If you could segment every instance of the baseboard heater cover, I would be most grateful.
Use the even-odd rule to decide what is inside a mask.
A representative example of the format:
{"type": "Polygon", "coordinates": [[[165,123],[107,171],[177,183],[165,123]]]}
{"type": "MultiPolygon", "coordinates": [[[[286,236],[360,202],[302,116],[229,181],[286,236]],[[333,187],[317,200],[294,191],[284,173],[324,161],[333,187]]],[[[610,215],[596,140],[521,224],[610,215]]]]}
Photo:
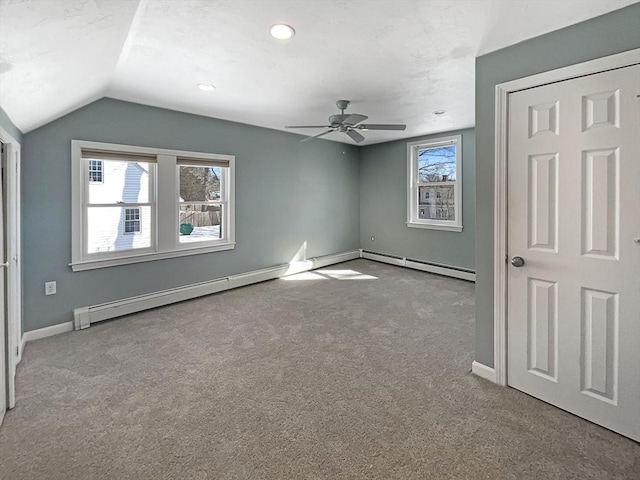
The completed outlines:
{"type": "Polygon", "coordinates": [[[360,250],[346,252],[318,257],[303,261],[290,263],[230,276],[190,285],[165,290],[92,306],[81,307],[74,310],[74,326],[75,330],[87,328],[93,323],[126,315],[223,291],[290,275],[358,258],[360,257],[360,250]]]}
{"type": "Polygon", "coordinates": [[[366,250],[361,250],[361,257],[372,260],[390,264],[437,274],[475,282],[475,271],[473,270],[460,267],[434,263],[421,260],[413,259],[396,255],[377,252],[366,250]]]}

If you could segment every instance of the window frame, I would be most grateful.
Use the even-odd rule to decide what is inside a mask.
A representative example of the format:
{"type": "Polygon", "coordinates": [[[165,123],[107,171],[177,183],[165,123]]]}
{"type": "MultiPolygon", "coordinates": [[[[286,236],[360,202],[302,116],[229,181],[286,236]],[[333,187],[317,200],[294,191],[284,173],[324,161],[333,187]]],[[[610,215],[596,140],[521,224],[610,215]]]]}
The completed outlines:
{"type": "Polygon", "coordinates": [[[462,212],[463,187],[462,152],[462,135],[452,135],[454,136],[441,137],[433,139],[425,139],[407,143],[407,219],[406,223],[407,227],[441,230],[459,232],[463,231],[462,212]],[[418,157],[419,150],[447,146],[454,145],[456,153],[456,180],[447,182],[419,182],[418,157]],[[453,185],[454,191],[454,220],[421,219],[418,215],[419,211],[419,188],[430,185],[453,185]]]}
{"type": "MultiPolygon", "coordinates": [[[[228,250],[235,248],[235,156],[231,155],[164,149],[78,140],[71,140],[72,182],[72,237],[71,260],[69,264],[74,272],[92,269],[228,250]],[[131,155],[144,155],[155,158],[155,163],[151,163],[149,179],[149,203],[151,207],[151,247],[145,248],[94,253],[87,253],[88,199],[89,185],[88,164],[83,157],[83,150],[94,150],[122,156],[131,155]],[[179,239],[178,211],[179,207],[179,185],[178,158],[189,158],[204,165],[211,164],[221,165],[224,172],[224,188],[226,205],[225,234],[223,238],[215,240],[180,244],[179,239]]],[[[138,204],[120,205],[125,208],[136,208],[138,204]]]]}

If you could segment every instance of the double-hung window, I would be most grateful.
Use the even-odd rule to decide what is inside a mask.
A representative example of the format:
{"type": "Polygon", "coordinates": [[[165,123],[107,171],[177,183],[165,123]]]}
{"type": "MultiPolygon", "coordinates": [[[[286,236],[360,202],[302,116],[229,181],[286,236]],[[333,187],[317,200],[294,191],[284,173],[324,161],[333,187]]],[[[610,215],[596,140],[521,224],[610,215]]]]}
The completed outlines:
{"type": "Polygon", "coordinates": [[[130,234],[141,233],[141,212],[140,207],[135,207],[131,208],[125,208],[124,212],[125,216],[124,225],[124,234],[130,234]]]}
{"type": "Polygon", "coordinates": [[[408,161],[407,225],[410,227],[462,231],[462,156],[461,135],[432,140],[412,142],[408,143],[407,157],[408,161]]]}
{"type": "Polygon", "coordinates": [[[73,214],[72,231],[72,269],[76,271],[230,249],[235,247],[234,224],[234,156],[150,148],[72,140],[73,214]]]}
{"type": "Polygon", "coordinates": [[[89,183],[103,183],[103,160],[89,160],[88,169],[89,183]]]}
{"type": "Polygon", "coordinates": [[[179,211],[178,211],[181,230],[179,240],[180,244],[190,244],[219,239],[224,237],[225,221],[228,214],[228,204],[226,190],[226,180],[227,170],[223,162],[204,162],[197,159],[179,157],[177,161],[180,195],[179,211]]]}

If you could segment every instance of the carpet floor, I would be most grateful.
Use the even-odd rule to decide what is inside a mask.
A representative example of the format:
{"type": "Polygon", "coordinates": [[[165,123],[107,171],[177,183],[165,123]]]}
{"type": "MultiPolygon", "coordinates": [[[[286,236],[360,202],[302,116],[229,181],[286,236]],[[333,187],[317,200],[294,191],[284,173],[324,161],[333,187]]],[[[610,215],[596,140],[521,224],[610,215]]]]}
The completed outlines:
{"type": "Polygon", "coordinates": [[[502,388],[470,374],[474,332],[474,284],[364,260],[356,260],[313,272],[250,286],[93,325],[90,329],[29,342],[17,374],[17,407],[7,413],[0,434],[0,479],[33,479],[280,479],[640,479],[640,445],[510,388],[502,388]]]}

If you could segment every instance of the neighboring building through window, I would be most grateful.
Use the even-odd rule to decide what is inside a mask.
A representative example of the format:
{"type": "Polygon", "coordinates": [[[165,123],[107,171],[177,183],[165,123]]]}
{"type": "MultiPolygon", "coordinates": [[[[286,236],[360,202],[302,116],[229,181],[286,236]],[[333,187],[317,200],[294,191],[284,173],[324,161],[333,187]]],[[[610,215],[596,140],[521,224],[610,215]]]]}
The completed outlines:
{"type": "Polygon", "coordinates": [[[408,143],[408,188],[407,223],[408,227],[428,228],[457,231],[462,231],[462,156],[461,135],[436,139],[408,143]]]}
{"type": "Polygon", "coordinates": [[[89,160],[88,168],[89,182],[92,183],[103,183],[103,162],[100,160],[89,160]]]}
{"type": "Polygon", "coordinates": [[[230,249],[235,247],[234,226],[234,156],[99,143],[72,140],[73,191],[72,264],[73,271],[230,249]]]}
{"type": "Polygon", "coordinates": [[[139,207],[135,207],[133,208],[125,208],[124,213],[125,217],[124,222],[124,233],[126,234],[141,233],[141,213],[139,207]]]}

